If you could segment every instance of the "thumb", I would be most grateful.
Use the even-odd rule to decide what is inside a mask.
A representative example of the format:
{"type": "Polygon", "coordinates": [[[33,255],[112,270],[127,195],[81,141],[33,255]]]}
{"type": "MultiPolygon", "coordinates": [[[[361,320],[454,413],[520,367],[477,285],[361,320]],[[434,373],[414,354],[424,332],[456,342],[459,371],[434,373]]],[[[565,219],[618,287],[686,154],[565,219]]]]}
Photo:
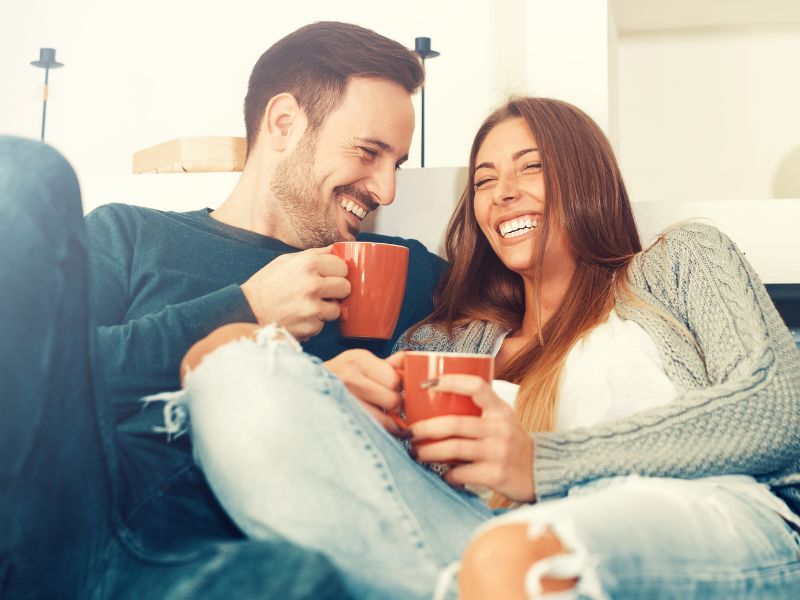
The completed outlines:
{"type": "Polygon", "coordinates": [[[324,247],[314,248],[309,248],[304,250],[299,253],[303,254],[307,254],[318,255],[330,254],[332,251],[332,244],[324,247]]]}
{"type": "Polygon", "coordinates": [[[387,363],[391,366],[396,369],[400,369],[402,368],[405,355],[405,351],[400,351],[385,359],[387,363]]]}

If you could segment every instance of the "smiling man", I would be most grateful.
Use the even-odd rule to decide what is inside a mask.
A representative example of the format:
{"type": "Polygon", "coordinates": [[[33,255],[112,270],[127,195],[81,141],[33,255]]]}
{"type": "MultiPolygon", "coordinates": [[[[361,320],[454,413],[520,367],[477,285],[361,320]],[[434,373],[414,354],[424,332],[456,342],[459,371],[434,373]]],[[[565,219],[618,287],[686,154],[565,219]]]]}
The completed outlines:
{"type": "Polygon", "coordinates": [[[338,333],[339,300],[349,294],[345,262],[331,254],[330,243],[355,238],[404,244],[410,249],[407,291],[395,336],[430,313],[432,294],[443,264],[419,242],[358,233],[364,216],[394,200],[396,170],[406,160],[415,122],[411,97],[423,82],[423,71],[418,57],[398,43],[358,26],[324,21],[304,27],[278,41],[259,58],[251,74],[244,109],[248,152],[244,170],[235,188],[218,209],[176,213],[123,205],[103,205],[86,218],[92,255],[93,299],[100,325],[99,339],[111,394],[124,431],[148,435],[163,421],[156,405],[141,413],[141,397],[179,387],[178,368],[181,359],[191,345],[226,323],[245,322],[261,325],[276,321],[302,342],[306,351],[326,360],[356,346],[365,347],[378,356],[387,356],[395,340],[366,343],[341,338],[338,333]]]}
{"type": "MultiPolygon", "coordinates": [[[[346,598],[330,565],[319,556],[268,535],[259,542],[246,541],[218,504],[193,460],[188,435],[172,441],[164,432],[163,405],[155,401],[143,409],[141,397],[179,388],[179,364],[187,349],[216,329],[229,323],[280,323],[304,343],[305,350],[326,360],[357,344],[337,336],[338,300],[349,294],[345,263],[331,254],[330,243],[356,237],[402,243],[410,249],[408,286],[395,336],[431,312],[431,297],[443,263],[418,242],[358,233],[364,216],[395,199],[395,171],[407,156],[414,124],[411,96],[422,84],[423,72],[418,57],[398,43],[363,28],[340,23],[316,23],[288,35],[265,52],[253,69],[244,106],[249,155],[241,179],[219,209],[177,213],[117,204],[100,207],[80,221],[80,199],[74,172],[55,151],[26,140],[0,140],[0,198],[11,217],[1,239],[8,261],[0,276],[15,292],[0,350],[10,405],[2,429],[3,463],[0,473],[0,586],[13,597],[45,597],[346,598]]],[[[368,345],[376,355],[387,356],[394,340],[368,345]]]]}

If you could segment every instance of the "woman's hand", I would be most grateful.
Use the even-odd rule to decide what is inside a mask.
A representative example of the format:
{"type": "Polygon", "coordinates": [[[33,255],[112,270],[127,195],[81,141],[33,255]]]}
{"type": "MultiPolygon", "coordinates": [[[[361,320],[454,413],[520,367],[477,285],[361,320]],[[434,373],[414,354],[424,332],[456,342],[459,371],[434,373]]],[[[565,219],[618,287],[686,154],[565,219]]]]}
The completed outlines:
{"type": "Polygon", "coordinates": [[[532,470],[533,462],[531,437],[521,426],[511,407],[494,393],[490,385],[481,378],[471,375],[443,375],[430,390],[436,392],[449,392],[470,396],[483,411],[481,417],[461,416],[446,416],[433,418],[415,423],[412,427],[414,442],[436,440],[429,443],[415,446],[418,461],[429,462],[458,463],[443,476],[450,485],[484,485],[516,502],[532,502],[535,498],[535,489],[532,470]]]}
{"type": "Polygon", "coordinates": [[[361,403],[366,410],[391,433],[396,434],[401,432],[400,428],[386,413],[397,412],[401,405],[400,391],[403,381],[397,371],[403,364],[403,352],[395,354],[384,360],[364,349],[354,349],[345,351],[324,363],[325,367],[340,378],[349,390],[361,403]]]}

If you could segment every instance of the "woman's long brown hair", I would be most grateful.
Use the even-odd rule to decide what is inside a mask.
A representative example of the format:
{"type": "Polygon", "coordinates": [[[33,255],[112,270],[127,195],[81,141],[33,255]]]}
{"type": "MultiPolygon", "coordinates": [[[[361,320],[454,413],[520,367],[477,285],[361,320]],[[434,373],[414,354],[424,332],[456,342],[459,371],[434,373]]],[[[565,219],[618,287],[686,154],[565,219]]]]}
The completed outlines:
{"type": "MultiPolygon", "coordinates": [[[[572,105],[552,99],[523,97],[513,99],[487,117],[476,134],[470,153],[467,186],[449,223],[445,239],[446,256],[451,266],[436,290],[433,314],[424,322],[439,325],[452,332],[454,327],[477,319],[500,323],[510,331],[520,327],[527,306],[522,277],[505,267],[494,252],[477,224],[474,209],[475,189],[473,183],[477,154],[488,133],[498,124],[510,119],[523,118],[534,137],[541,157],[545,189],[545,203],[538,244],[531,259],[535,275],[534,295],[529,305],[536,310],[538,335],[496,374],[497,378],[521,384],[515,411],[523,427],[530,432],[553,430],[556,423],[560,375],[567,355],[575,343],[591,329],[606,319],[613,305],[615,290],[626,286],[625,268],[641,247],[631,207],[618,166],[607,138],[590,117],[572,105]],[[561,306],[542,327],[539,306],[543,258],[549,233],[555,227],[561,229],[578,264],[561,306]]],[[[496,494],[492,502],[494,506],[509,505],[508,500],[496,494]]]]}

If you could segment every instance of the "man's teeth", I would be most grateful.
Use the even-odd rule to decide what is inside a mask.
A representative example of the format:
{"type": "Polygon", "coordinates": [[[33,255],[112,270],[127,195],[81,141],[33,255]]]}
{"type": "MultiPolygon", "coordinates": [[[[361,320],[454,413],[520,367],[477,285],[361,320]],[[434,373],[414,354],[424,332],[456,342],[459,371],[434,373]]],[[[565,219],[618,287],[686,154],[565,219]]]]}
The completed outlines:
{"type": "Polygon", "coordinates": [[[367,214],[367,211],[357,204],[350,200],[342,200],[341,205],[344,209],[354,214],[360,218],[360,219],[364,219],[367,214]]]}
{"type": "Polygon", "coordinates": [[[517,237],[524,234],[538,226],[538,220],[529,216],[512,219],[504,222],[499,226],[499,230],[502,236],[507,239],[517,237]]]}

